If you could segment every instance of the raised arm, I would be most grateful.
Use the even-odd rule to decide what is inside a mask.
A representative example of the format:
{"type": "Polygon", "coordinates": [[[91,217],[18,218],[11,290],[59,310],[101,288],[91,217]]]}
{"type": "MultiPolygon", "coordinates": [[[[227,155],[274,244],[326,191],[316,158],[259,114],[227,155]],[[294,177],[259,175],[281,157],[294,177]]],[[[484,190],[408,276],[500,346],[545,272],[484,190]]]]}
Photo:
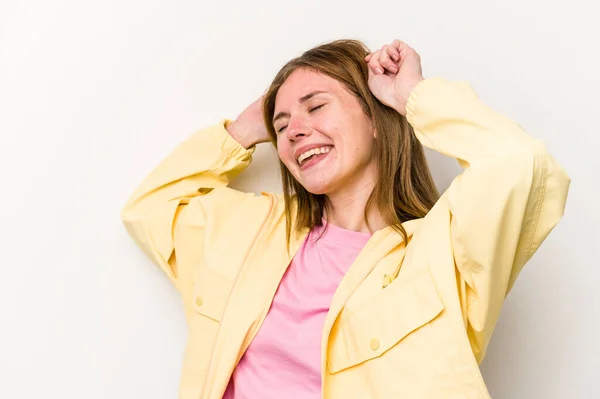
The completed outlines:
{"type": "Polygon", "coordinates": [[[408,100],[407,115],[416,135],[424,146],[457,159],[464,170],[452,183],[440,200],[446,201],[451,214],[450,230],[456,267],[460,275],[459,288],[462,296],[470,341],[477,359],[482,360],[505,298],[520,271],[563,215],[570,179],[546,150],[542,142],[526,134],[518,124],[485,106],[467,84],[449,82],[439,78],[424,80],[415,87],[408,100]]]}
{"type": "MultiPolygon", "coordinates": [[[[255,144],[269,140],[261,120],[260,110],[261,98],[241,113],[235,121],[225,120],[211,127],[197,131],[181,144],[156,167],[142,182],[127,201],[121,213],[122,219],[131,237],[166,274],[177,285],[178,273],[174,251],[174,232],[180,215],[186,206],[197,197],[209,194],[214,188],[227,186],[229,182],[246,168],[251,162],[255,144]]],[[[224,206],[235,206],[235,202],[243,200],[246,195],[229,195],[224,206]]]]}
{"type": "Polygon", "coordinates": [[[526,134],[518,124],[485,106],[468,84],[449,82],[440,78],[422,79],[420,56],[405,43],[396,40],[364,58],[369,63],[369,85],[374,95],[381,101],[407,117],[418,139],[424,146],[457,159],[465,171],[456,178],[440,199],[449,209],[452,248],[457,272],[462,308],[471,345],[478,361],[482,361],[505,298],[520,271],[563,215],[570,181],[565,172],[547,152],[542,142],[526,134]]]}

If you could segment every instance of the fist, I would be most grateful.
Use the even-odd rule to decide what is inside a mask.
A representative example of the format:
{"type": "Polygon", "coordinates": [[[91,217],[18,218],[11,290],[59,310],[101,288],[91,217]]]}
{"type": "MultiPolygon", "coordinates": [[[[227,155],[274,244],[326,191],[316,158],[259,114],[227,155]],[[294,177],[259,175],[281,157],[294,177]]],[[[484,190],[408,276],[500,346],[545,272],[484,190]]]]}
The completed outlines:
{"type": "Polygon", "coordinates": [[[395,40],[390,44],[385,45],[380,49],[367,55],[364,60],[368,63],[368,69],[369,73],[368,82],[369,87],[374,96],[382,103],[394,109],[402,115],[406,115],[406,104],[411,92],[418,83],[423,80],[420,56],[417,52],[406,44],[398,40],[395,40]]]}

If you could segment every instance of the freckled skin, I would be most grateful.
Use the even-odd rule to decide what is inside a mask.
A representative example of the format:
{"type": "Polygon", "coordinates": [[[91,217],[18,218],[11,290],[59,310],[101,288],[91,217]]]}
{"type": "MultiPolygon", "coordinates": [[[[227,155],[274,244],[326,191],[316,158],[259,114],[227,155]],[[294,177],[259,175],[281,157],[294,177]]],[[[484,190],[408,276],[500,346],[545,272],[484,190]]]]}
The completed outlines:
{"type": "Polygon", "coordinates": [[[298,69],[292,73],[279,90],[276,99],[275,114],[286,112],[292,116],[276,120],[274,126],[276,131],[283,129],[277,136],[278,152],[279,157],[296,179],[311,193],[332,195],[347,190],[373,185],[376,178],[376,160],[373,156],[374,130],[371,121],[364,113],[357,99],[351,94],[335,79],[306,69],[298,69]],[[334,145],[328,155],[319,162],[308,168],[302,170],[294,156],[294,150],[309,144],[334,145]],[[304,103],[298,102],[301,97],[316,90],[327,92],[314,96],[304,103]]]}

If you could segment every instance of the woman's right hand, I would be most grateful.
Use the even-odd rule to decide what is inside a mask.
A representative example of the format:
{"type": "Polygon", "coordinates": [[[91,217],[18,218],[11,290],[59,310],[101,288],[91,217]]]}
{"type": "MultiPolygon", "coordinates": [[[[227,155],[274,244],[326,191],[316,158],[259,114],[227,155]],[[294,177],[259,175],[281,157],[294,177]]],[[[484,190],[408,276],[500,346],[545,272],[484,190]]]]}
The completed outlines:
{"type": "Polygon", "coordinates": [[[263,95],[251,104],[238,116],[236,120],[229,124],[227,130],[232,137],[245,148],[247,149],[259,143],[267,142],[271,141],[264,123],[262,112],[263,95]]]}

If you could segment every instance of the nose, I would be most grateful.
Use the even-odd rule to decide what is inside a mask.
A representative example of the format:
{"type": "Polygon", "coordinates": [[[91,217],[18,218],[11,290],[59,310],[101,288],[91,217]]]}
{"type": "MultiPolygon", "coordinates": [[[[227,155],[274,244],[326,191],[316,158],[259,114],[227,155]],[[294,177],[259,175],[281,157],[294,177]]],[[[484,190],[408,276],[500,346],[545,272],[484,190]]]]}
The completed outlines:
{"type": "Polygon", "coordinates": [[[288,121],[288,126],[286,130],[287,135],[289,140],[294,141],[299,139],[303,137],[309,136],[311,134],[309,129],[304,118],[295,116],[288,121]]]}

